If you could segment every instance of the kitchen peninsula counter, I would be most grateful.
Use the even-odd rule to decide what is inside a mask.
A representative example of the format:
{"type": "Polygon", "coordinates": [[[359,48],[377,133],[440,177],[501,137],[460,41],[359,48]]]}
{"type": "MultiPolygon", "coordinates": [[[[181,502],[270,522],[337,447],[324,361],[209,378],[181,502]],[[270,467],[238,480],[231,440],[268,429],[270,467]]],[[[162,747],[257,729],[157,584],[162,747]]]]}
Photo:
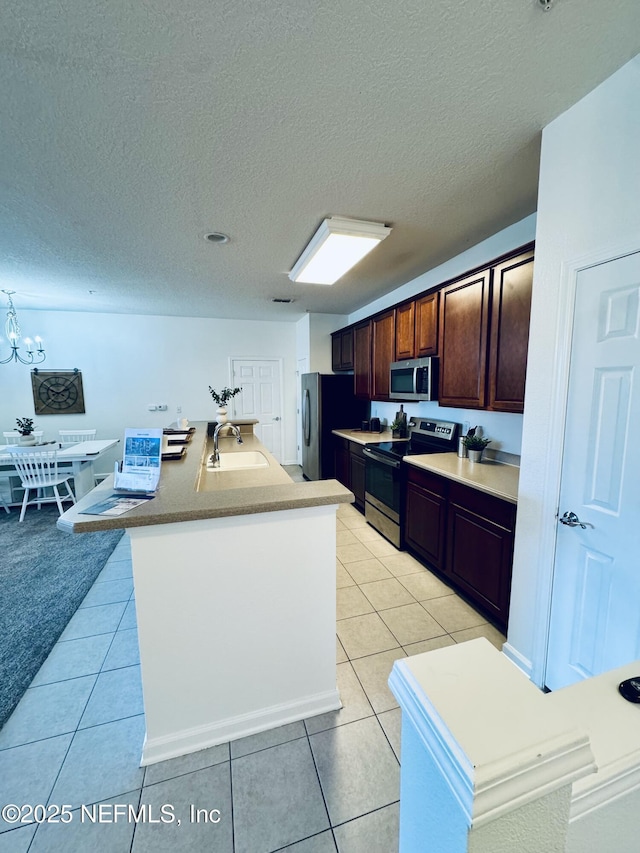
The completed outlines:
{"type": "Polygon", "coordinates": [[[263,467],[206,472],[206,460],[213,450],[206,423],[199,423],[182,459],[163,462],[158,492],[152,500],[117,517],[82,515],[82,510],[112,494],[112,482],[105,481],[60,518],[59,528],[74,533],[126,527],[130,540],[146,729],[141,764],[152,764],[341,708],[336,681],[335,622],[336,614],[336,505],[353,500],[353,494],[335,480],[295,483],[249,429],[242,429],[242,446],[232,436],[219,439],[221,457],[248,450],[263,453],[269,463],[263,467]]]}
{"type": "Polygon", "coordinates": [[[293,481],[273,456],[252,433],[242,432],[243,444],[239,446],[233,437],[220,438],[219,445],[221,454],[256,450],[264,454],[269,463],[267,467],[207,472],[204,465],[209,443],[206,422],[197,422],[194,436],[187,446],[186,455],[180,460],[163,462],[158,490],[154,498],[120,516],[114,517],[87,515],[82,512],[113,493],[113,476],[108,477],[88,495],[62,515],[56,526],[65,532],[77,533],[165,524],[211,518],[219,518],[350,502],[354,499],[351,492],[334,479],[299,483],[293,481]]]}

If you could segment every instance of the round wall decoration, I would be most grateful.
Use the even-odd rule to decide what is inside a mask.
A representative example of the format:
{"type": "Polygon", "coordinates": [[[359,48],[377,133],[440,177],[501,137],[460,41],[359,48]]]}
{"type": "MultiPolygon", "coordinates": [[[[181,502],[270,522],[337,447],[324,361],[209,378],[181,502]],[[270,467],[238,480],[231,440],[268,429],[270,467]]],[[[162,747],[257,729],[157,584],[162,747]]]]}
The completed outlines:
{"type": "Polygon", "coordinates": [[[35,412],[37,415],[50,414],[74,414],[85,413],[85,407],[81,372],[77,369],[65,371],[41,371],[35,368],[31,373],[35,412]]]}

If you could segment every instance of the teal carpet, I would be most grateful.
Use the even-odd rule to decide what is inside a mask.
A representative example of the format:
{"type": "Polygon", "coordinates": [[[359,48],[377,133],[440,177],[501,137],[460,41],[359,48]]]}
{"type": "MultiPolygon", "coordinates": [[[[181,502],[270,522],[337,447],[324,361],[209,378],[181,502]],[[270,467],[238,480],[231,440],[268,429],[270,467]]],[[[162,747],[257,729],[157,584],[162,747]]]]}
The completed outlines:
{"type": "Polygon", "coordinates": [[[8,516],[0,507],[0,728],[5,723],[100,572],[123,534],[122,530],[74,535],[62,533],[56,527],[58,512],[55,505],[46,505],[39,511],[35,508],[28,509],[23,523],[18,523],[19,511],[14,507],[8,516]]]}

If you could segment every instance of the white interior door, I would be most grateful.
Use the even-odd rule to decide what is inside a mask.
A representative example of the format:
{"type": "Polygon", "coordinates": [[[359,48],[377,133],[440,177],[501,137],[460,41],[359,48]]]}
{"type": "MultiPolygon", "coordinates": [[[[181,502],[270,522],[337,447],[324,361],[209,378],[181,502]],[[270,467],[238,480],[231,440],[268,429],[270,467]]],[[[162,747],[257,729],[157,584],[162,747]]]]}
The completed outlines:
{"type": "Polygon", "coordinates": [[[640,456],[633,437],[640,422],[640,397],[637,374],[640,370],[640,252],[580,271],[577,281],[559,516],[573,512],[581,524],[558,524],[546,680],[547,687],[555,689],[640,658],[640,456]]]}
{"type": "Polygon", "coordinates": [[[233,398],[233,416],[239,418],[255,418],[260,422],[254,426],[254,433],[280,463],[282,459],[282,367],[280,359],[231,359],[232,386],[242,388],[242,393],[233,398]]]}

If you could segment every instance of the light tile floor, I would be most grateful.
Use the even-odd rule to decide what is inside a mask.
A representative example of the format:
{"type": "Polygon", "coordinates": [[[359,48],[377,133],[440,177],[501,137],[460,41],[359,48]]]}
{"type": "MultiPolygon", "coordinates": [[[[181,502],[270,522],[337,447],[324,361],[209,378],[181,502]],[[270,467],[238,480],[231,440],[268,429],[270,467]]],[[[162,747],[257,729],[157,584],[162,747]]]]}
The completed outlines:
{"type": "Polygon", "coordinates": [[[55,805],[69,804],[72,812],[57,823],[0,824],[0,853],[51,853],[55,851],[95,851],[99,853],[145,853],[149,851],[214,851],[218,853],[269,853],[282,850],[306,853],[392,853],[397,850],[399,795],[400,711],[386,683],[395,659],[484,635],[500,648],[504,638],[486,620],[408,554],[398,552],[369,526],[353,506],[341,505],[337,521],[337,679],[344,708],[270,731],[145,768],[139,767],[144,727],[130,554],[127,538],[122,539],[96,582],[0,734],[0,804],[46,804],[53,818],[55,805]],[[202,809],[196,822],[189,809],[202,809]],[[141,819],[132,820],[128,808],[141,819]]]}

